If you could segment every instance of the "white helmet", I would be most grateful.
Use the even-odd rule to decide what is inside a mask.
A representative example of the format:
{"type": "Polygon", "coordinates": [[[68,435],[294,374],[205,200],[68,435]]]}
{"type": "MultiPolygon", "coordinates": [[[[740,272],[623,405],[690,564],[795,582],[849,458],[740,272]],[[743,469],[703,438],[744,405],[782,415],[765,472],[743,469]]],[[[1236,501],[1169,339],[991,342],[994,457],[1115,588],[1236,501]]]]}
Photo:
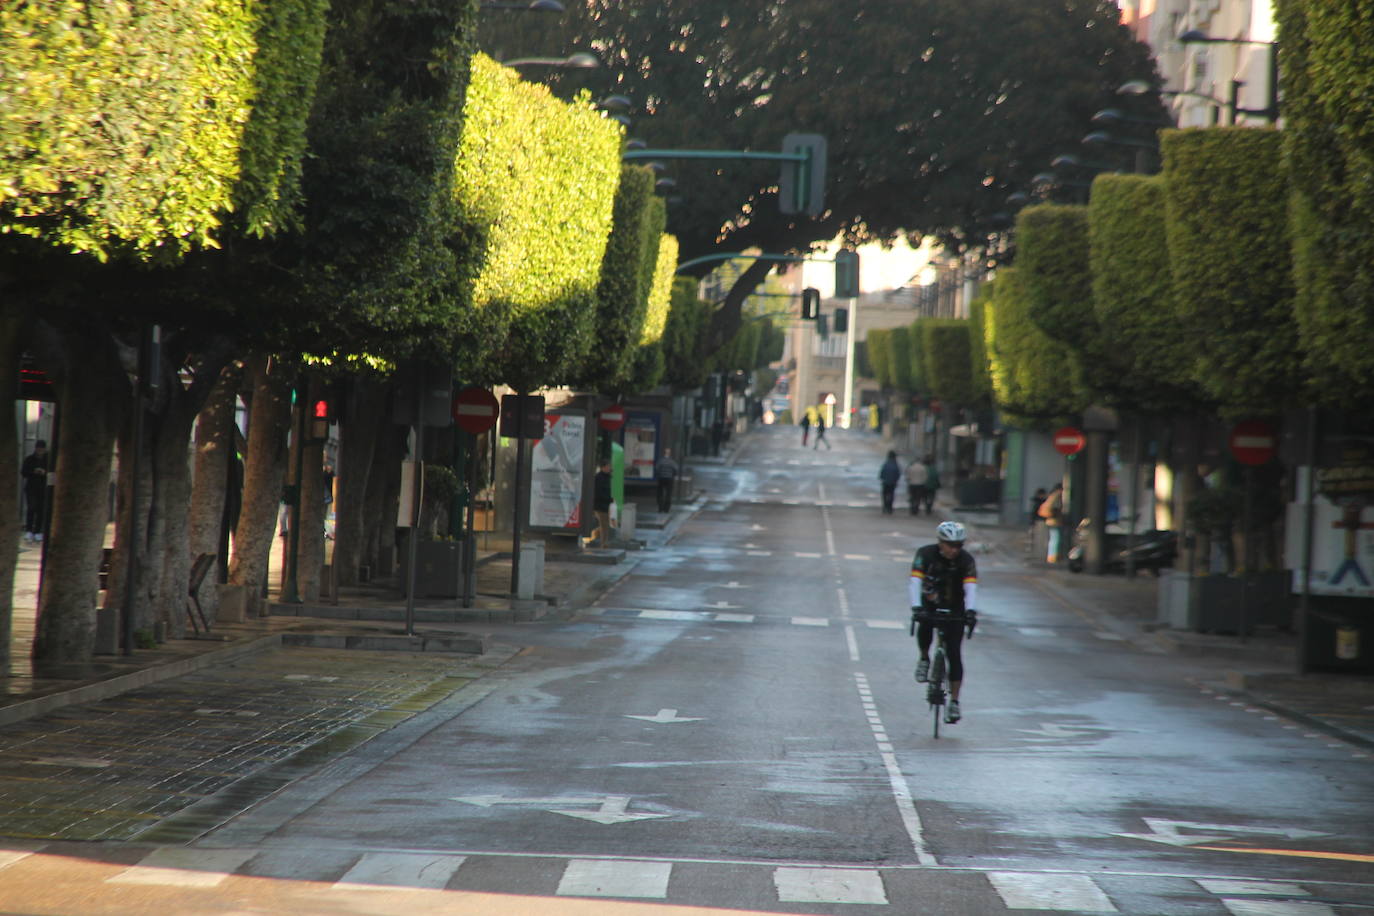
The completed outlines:
{"type": "Polygon", "coordinates": [[[948,542],[962,544],[966,538],[966,532],[963,525],[955,521],[945,521],[940,524],[936,530],[937,537],[940,542],[948,542]]]}

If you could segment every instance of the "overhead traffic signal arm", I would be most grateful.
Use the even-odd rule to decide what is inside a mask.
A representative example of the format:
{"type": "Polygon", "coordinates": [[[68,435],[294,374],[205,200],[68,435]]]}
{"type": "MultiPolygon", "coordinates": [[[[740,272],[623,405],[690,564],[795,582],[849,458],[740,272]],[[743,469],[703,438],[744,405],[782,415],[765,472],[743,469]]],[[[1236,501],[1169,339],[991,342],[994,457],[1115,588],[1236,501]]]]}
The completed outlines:
{"type": "Polygon", "coordinates": [[[784,139],[782,152],[719,150],[646,149],[625,151],[621,157],[626,160],[707,159],[730,160],[778,161],[784,163],[779,181],[779,210],[785,214],[803,213],[818,217],[824,210],[824,193],[827,150],[825,137],[813,134],[788,134],[784,139]]]}

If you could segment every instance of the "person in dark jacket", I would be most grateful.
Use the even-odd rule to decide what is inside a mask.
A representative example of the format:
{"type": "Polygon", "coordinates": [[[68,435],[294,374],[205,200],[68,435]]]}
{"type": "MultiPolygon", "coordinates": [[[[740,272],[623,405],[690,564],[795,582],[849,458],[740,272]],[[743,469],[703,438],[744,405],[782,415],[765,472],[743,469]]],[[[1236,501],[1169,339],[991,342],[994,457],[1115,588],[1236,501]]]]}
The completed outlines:
{"type": "Polygon", "coordinates": [[[879,470],[879,476],[882,486],[882,496],[883,514],[892,514],[894,498],[897,485],[902,475],[902,470],[898,462],[895,451],[889,451],[886,460],[879,470]]]}
{"type": "Polygon", "coordinates": [[[34,451],[22,461],[21,474],[24,484],[25,518],[25,536],[28,541],[33,542],[41,541],[43,534],[48,467],[49,460],[45,440],[37,440],[34,446],[34,451]]]}

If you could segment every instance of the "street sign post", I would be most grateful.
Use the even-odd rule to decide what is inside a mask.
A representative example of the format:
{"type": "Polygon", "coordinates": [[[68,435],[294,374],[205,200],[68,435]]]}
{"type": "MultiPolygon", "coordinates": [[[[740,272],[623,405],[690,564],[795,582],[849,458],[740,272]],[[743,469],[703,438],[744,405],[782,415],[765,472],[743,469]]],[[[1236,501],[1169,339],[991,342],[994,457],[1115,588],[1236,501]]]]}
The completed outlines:
{"type": "Polygon", "coordinates": [[[1264,421],[1256,420],[1238,422],[1233,428],[1229,438],[1229,447],[1235,459],[1245,465],[1258,466],[1266,464],[1273,459],[1277,451],[1278,438],[1272,426],[1264,421]]]}
{"type": "Polygon", "coordinates": [[[625,424],[626,416],[624,408],[619,405],[613,405],[603,409],[600,413],[598,419],[598,424],[601,429],[612,432],[621,428],[625,424]]]}
{"type": "Polygon", "coordinates": [[[1067,456],[1074,455],[1084,448],[1086,440],[1084,435],[1078,428],[1067,426],[1056,430],[1053,436],[1053,445],[1056,451],[1067,456]]]}
{"type": "Polygon", "coordinates": [[[475,386],[469,386],[456,393],[452,405],[452,415],[459,428],[473,435],[478,435],[492,428],[496,423],[499,413],[499,405],[494,395],[488,390],[475,386]]]}

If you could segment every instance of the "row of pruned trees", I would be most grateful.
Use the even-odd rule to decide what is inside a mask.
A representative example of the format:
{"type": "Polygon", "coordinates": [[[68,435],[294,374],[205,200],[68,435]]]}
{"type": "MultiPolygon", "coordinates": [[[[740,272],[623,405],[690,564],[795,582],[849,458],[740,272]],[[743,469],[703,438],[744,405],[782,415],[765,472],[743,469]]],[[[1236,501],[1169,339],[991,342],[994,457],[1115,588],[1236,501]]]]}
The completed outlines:
{"type": "MultiPolygon", "coordinates": [[[[88,659],[97,640],[95,602],[112,454],[120,457],[120,512],[106,608],[122,606],[127,552],[136,556],[135,628],[181,627],[191,557],[216,550],[231,461],[242,454],[245,478],[228,577],[255,599],[261,592],[283,485],[293,397],[308,403],[329,390],[341,408],[336,563],[345,582],[376,546],[404,444],[389,419],[392,381],[402,368],[422,363],[452,372],[464,382],[521,388],[573,384],[615,394],[678,381],[697,364],[701,306],[692,291],[672,287],[677,254],[648,170],[621,165],[622,130],[584,95],[565,102],[473,50],[477,0],[297,0],[112,4],[43,0],[0,9],[0,401],[12,404],[19,360],[26,355],[54,381],[59,403],[54,504],[34,656],[51,662],[88,659]],[[152,327],[160,330],[159,363],[137,365],[152,327]],[[235,403],[249,405],[248,441],[236,442],[235,403]]],[[[308,598],[318,587],[323,489],[319,444],[307,447],[301,489],[301,589],[308,598]]],[[[0,652],[9,645],[10,601],[20,527],[11,487],[0,487],[0,652]]],[[[0,422],[0,475],[17,476],[16,423],[0,422]]]]}

